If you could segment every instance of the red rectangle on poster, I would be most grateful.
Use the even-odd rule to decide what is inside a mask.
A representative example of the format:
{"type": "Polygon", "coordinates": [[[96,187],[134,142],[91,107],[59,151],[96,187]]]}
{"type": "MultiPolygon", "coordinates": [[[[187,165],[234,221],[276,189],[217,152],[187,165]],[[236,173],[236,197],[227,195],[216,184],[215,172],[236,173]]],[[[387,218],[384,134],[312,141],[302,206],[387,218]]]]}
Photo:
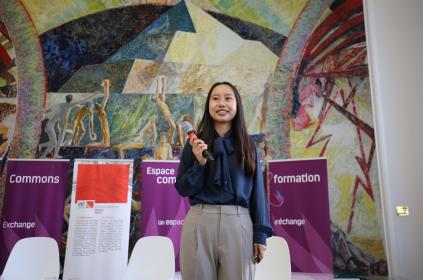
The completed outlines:
{"type": "Polygon", "coordinates": [[[129,170],[130,166],[127,164],[78,164],[78,174],[77,178],[75,202],[82,200],[95,200],[96,203],[126,203],[128,198],[128,190],[129,170]]]}

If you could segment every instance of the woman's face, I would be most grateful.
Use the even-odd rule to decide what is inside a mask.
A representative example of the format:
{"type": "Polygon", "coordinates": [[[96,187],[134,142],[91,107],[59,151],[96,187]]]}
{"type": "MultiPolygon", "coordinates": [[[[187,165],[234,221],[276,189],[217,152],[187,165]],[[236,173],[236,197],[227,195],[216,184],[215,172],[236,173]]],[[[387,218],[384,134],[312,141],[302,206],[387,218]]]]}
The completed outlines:
{"type": "Polygon", "coordinates": [[[230,86],[222,84],[215,87],[212,92],[210,96],[209,105],[209,113],[213,120],[218,123],[225,123],[232,122],[237,112],[237,106],[235,94],[230,86]]]}

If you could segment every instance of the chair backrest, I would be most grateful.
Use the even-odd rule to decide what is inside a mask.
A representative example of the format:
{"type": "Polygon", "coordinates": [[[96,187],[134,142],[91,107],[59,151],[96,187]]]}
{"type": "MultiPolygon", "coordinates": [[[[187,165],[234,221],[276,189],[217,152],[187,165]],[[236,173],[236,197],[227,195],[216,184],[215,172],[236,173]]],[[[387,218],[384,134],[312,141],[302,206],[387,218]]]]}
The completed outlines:
{"type": "Polygon", "coordinates": [[[8,258],[1,279],[8,280],[20,280],[24,279],[39,280],[57,280],[59,276],[60,270],[59,249],[55,239],[48,237],[30,237],[28,238],[20,239],[14,246],[11,253],[8,258]]]}
{"type": "Polygon", "coordinates": [[[175,273],[175,255],[172,241],[168,237],[158,236],[149,236],[147,237],[143,237],[138,240],[132,252],[125,275],[123,280],[165,280],[174,279],[175,273]]]}
{"type": "Polygon", "coordinates": [[[255,280],[291,280],[291,265],[289,249],[287,242],[281,237],[274,236],[267,239],[267,250],[263,259],[260,263],[256,265],[256,269],[255,280]]]}

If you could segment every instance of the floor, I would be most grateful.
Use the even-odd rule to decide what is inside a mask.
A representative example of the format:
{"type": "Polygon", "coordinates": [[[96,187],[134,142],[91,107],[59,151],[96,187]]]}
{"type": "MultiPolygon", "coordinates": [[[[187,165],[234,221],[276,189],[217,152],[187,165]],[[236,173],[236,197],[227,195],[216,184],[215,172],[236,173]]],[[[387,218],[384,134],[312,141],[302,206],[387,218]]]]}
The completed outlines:
{"type": "MultiPolygon", "coordinates": [[[[315,274],[297,273],[292,273],[292,277],[291,280],[333,280],[331,279],[336,280],[336,277],[335,279],[330,275],[315,274]]],[[[176,274],[174,280],[182,280],[180,273],[181,272],[176,272],[176,274]]],[[[342,280],[360,280],[357,278],[342,278],[342,280]]]]}

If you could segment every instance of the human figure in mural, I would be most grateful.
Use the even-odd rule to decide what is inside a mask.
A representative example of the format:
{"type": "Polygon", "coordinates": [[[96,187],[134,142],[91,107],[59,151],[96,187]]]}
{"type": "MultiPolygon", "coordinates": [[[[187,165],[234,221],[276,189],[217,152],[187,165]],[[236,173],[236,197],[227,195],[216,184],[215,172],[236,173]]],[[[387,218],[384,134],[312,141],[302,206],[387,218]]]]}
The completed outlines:
{"type": "Polygon", "coordinates": [[[228,82],[215,83],[210,89],[207,97],[203,116],[198,129],[198,139],[190,139],[186,142],[182,152],[175,186],[180,196],[189,197],[191,206],[185,219],[182,231],[180,251],[180,259],[182,278],[186,280],[202,279],[206,280],[225,279],[241,279],[250,280],[254,279],[255,264],[261,261],[266,250],[266,239],[273,234],[269,211],[259,159],[259,153],[256,148],[253,140],[248,134],[240,95],[235,86],[228,82]],[[212,161],[204,157],[203,153],[207,148],[214,157],[212,161]],[[219,243],[214,237],[216,232],[220,233],[219,243]]]}
{"type": "Polygon", "coordinates": [[[335,268],[342,270],[346,270],[351,272],[378,275],[387,275],[387,263],[383,260],[376,261],[374,257],[366,253],[353,243],[348,240],[345,232],[340,229],[335,229],[332,235],[332,248],[334,252],[334,264],[335,268]]]}
{"type": "Polygon", "coordinates": [[[110,136],[109,125],[105,108],[109,99],[110,93],[110,80],[106,79],[102,81],[101,85],[103,86],[103,90],[104,96],[101,104],[100,104],[96,102],[94,105],[94,111],[99,119],[103,138],[101,142],[91,143],[86,145],[86,151],[94,148],[109,147],[110,145],[110,136]]]}
{"type": "Polygon", "coordinates": [[[265,132],[266,128],[267,116],[268,107],[267,109],[268,104],[268,100],[270,95],[271,89],[271,87],[273,83],[273,75],[269,75],[268,79],[265,84],[264,89],[262,96],[262,102],[260,118],[260,122],[259,129],[260,127],[260,132],[265,132]]]}
{"type": "MultiPolygon", "coordinates": [[[[203,110],[206,97],[206,93],[204,91],[202,87],[198,87],[196,91],[196,93],[193,98],[194,108],[193,118],[193,122],[192,123],[194,128],[197,128],[199,123],[201,119],[203,114],[203,110]]],[[[185,141],[181,144],[185,143],[185,141]]]]}
{"type": "Polygon", "coordinates": [[[178,137],[178,142],[177,144],[181,146],[186,142],[187,136],[182,129],[182,123],[187,122],[191,123],[192,126],[192,121],[189,115],[183,115],[178,123],[177,127],[178,137]]]}
{"type": "Polygon", "coordinates": [[[259,129],[260,133],[265,131],[266,119],[266,110],[267,110],[266,106],[270,91],[270,87],[272,83],[272,77],[270,74],[269,76],[266,82],[265,82],[263,91],[258,98],[257,104],[250,122],[248,128],[249,131],[252,131],[257,121],[259,124],[259,129]]]}
{"type": "Polygon", "coordinates": [[[324,87],[326,83],[326,79],[322,78],[318,79],[314,78],[311,83],[306,86],[300,91],[299,96],[299,100],[300,106],[298,110],[294,119],[292,119],[292,126],[294,130],[299,131],[309,127],[315,123],[310,116],[309,109],[313,109],[315,104],[314,105],[314,100],[315,96],[319,97],[323,96],[324,87]]]}
{"type": "Polygon", "coordinates": [[[157,120],[157,116],[153,114],[148,120],[147,124],[143,127],[139,133],[135,138],[136,139],[134,142],[126,143],[119,144],[112,146],[111,151],[117,151],[118,155],[118,158],[123,159],[124,157],[124,151],[127,150],[137,149],[141,149],[147,146],[153,146],[156,144],[157,136],[157,129],[156,124],[157,120]]]}
{"type": "Polygon", "coordinates": [[[161,76],[157,78],[156,83],[156,90],[155,97],[154,99],[167,122],[169,127],[167,133],[168,143],[173,145],[174,141],[174,136],[176,128],[174,118],[166,102],[165,97],[165,87],[166,81],[164,76],[161,76]]]}
{"type": "Polygon", "coordinates": [[[168,142],[167,137],[167,133],[161,131],[159,139],[159,143],[155,148],[155,159],[160,160],[168,160],[173,159],[172,147],[171,146],[168,142]]]}
{"type": "Polygon", "coordinates": [[[73,122],[71,146],[79,146],[82,139],[85,133],[86,129],[85,128],[84,121],[88,116],[88,128],[90,140],[93,141],[96,139],[96,135],[93,130],[94,126],[94,106],[91,101],[87,101],[84,105],[78,105],[73,122]]]}
{"type": "Polygon", "coordinates": [[[45,113],[45,118],[47,122],[45,129],[45,131],[49,139],[48,141],[43,143],[38,146],[39,151],[45,148],[44,152],[42,153],[41,158],[46,158],[48,154],[54,151],[53,158],[57,158],[59,151],[60,147],[63,143],[66,133],[72,133],[72,130],[68,128],[69,117],[72,110],[79,105],[85,103],[95,95],[91,95],[77,102],[72,102],[74,97],[70,94],[65,96],[65,101],[67,102],[55,106],[49,109],[45,113]],[[58,132],[58,137],[56,132],[56,128],[58,132]]]}
{"type": "Polygon", "coordinates": [[[46,158],[48,154],[54,151],[53,158],[57,158],[58,156],[60,146],[64,138],[67,128],[69,116],[74,104],[72,104],[73,96],[69,94],[64,97],[66,102],[58,105],[53,108],[47,110],[45,114],[45,119],[47,119],[47,123],[45,129],[49,140],[39,145],[39,150],[45,149],[40,158],[46,158]],[[57,137],[56,132],[56,127],[59,132],[59,137],[57,137]]]}

